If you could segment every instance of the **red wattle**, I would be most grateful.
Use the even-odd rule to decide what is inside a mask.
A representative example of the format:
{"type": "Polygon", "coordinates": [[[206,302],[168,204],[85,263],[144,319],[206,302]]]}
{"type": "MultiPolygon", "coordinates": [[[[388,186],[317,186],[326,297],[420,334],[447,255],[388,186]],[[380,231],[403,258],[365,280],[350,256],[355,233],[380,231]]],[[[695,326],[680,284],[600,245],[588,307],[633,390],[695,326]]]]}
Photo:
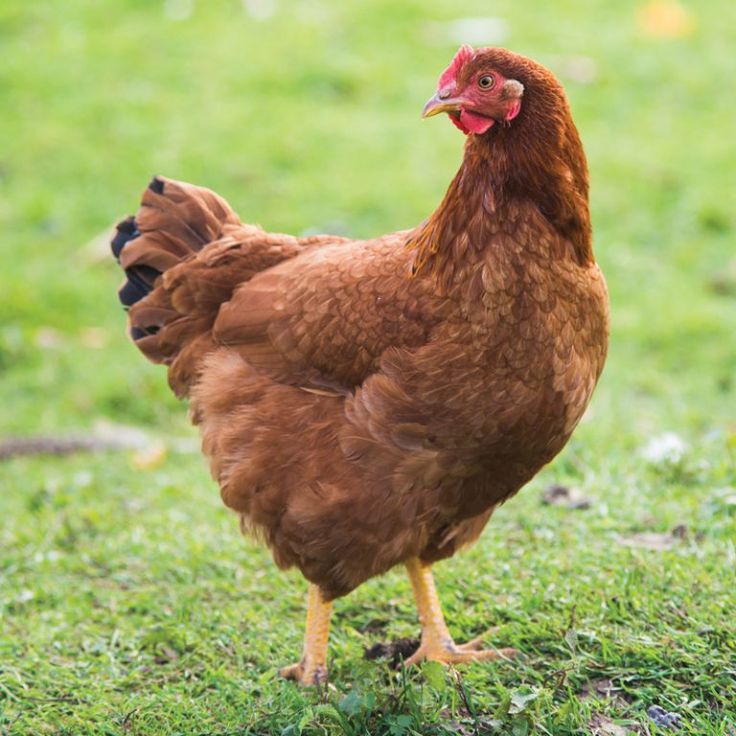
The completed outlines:
{"type": "Polygon", "coordinates": [[[462,123],[459,118],[459,116],[451,113],[448,117],[455,126],[462,132],[467,136],[470,132],[462,123]]]}
{"type": "Polygon", "coordinates": [[[460,113],[459,121],[467,132],[477,134],[483,134],[493,126],[495,122],[494,119],[487,117],[462,109],[460,113]]]}

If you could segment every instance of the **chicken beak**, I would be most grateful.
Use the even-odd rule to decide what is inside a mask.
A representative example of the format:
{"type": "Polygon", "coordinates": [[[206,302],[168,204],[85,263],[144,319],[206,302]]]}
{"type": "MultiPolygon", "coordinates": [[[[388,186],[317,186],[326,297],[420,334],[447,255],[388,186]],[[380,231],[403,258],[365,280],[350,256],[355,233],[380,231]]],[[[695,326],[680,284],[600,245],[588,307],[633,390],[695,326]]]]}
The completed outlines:
{"type": "Polygon", "coordinates": [[[438,93],[428,100],[423,109],[422,114],[423,118],[431,117],[444,112],[457,112],[460,108],[460,101],[456,98],[450,98],[446,95],[443,97],[438,93]]]}

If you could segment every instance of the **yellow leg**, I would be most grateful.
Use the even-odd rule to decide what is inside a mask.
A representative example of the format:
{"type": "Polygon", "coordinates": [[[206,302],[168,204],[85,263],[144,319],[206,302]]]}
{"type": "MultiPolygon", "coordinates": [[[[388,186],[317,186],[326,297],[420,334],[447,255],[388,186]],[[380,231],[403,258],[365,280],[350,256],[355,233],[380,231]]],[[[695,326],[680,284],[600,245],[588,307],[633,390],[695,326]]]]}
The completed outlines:
{"type": "Polygon", "coordinates": [[[283,668],[279,671],[282,677],[294,680],[303,685],[316,685],[327,681],[326,657],[332,606],[331,602],[325,601],[318,586],[310,584],[308,592],[307,605],[307,615],[302,658],[298,663],[283,668]]]}
{"type": "Polygon", "coordinates": [[[481,660],[507,659],[518,653],[513,649],[480,649],[482,635],[463,645],[456,645],[451,636],[447,627],[435,586],[430,566],[424,566],[418,558],[411,558],[406,564],[414,593],[422,629],[420,648],[407,660],[406,665],[414,664],[426,659],[451,664],[481,660]]]}

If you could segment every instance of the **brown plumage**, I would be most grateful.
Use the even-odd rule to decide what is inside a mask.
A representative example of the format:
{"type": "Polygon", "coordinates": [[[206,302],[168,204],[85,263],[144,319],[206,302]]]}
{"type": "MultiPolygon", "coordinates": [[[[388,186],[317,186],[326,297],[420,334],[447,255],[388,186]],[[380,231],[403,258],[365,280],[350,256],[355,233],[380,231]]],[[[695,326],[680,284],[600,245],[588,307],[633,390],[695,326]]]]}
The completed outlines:
{"type": "MultiPolygon", "coordinates": [[[[478,537],[495,507],[517,491],[562,449],[583,413],[605,362],[608,329],[606,288],[591,251],[587,171],[582,147],[562,88],[546,69],[523,57],[498,49],[472,50],[464,46],[440,80],[440,88],[424,113],[446,112],[468,136],[462,165],[438,209],[418,228],[363,242],[328,236],[301,238],[272,234],[241,222],[222,198],[204,189],[158,177],[144,193],[140,213],[121,224],[113,247],[130,279],[120,296],[130,307],[131,334],[146,357],[169,367],[169,383],[178,396],[188,398],[224,502],[241,516],[242,526],[267,542],[279,567],[297,566],[318,589],[310,611],[400,563],[408,563],[421,607],[424,566],[451,555],[478,537]]],[[[324,661],[308,647],[300,666],[285,673],[308,683],[324,676],[324,661]]],[[[446,661],[435,646],[425,615],[422,655],[446,661]]]]}

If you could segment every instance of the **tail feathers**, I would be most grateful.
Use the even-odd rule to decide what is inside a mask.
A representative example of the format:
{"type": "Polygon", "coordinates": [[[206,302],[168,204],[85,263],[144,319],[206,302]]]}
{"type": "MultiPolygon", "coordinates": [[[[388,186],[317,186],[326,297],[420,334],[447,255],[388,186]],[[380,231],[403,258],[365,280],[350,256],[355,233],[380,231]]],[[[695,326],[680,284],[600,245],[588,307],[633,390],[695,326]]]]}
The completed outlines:
{"type": "Polygon", "coordinates": [[[116,225],[117,233],[111,242],[112,253],[116,260],[119,260],[121,250],[129,240],[133,239],[140,235],[140,231],[138,230],[134,217],[130,216],[116,225]]]}
{"type": "Polygon", "coordinates": [[[112,253],[125,271],[126,279],[118,293],[120,301],[129,314],[129,333],[136,345],[151,361],[169,365],[169,382],[177,395],[185,396],[194,377],[201,357],[214,348],[209,329],[214,316],[197,309],[185,310],[176,295],[177,280],[185,277],[188,264],[204,246],[221,238],[225,228],[240,221],[226,202],[210,190],[156,176],[144,192],[140,208],[136,215],[120,222],[111,244],[112,253]],[[184,276],[175,275],[184,268],[184,276]],[[170,276],[173,283],[169,289],[170,276]]]}
{"type": "Polygon", "coordinates": [[[135,344],[150,361],[168,366],[169,385],[179,397],[187,396],[203,365],[204,357],[217,348],[212,333],[212,327],[223,304],[230,300],[235,289],[258,273],[300,253],[306,245],[313,246],[318,241],[302,242],[290,236],[267,233],[257,226],[242,223],[223,199],[206,189],[156,176],[143,194],[141,206],[136,215],[121,222],[111,244],[113,254],[125,271],[126,280],[119,292],[120,301],[128,311],[129,332],[135,344]]]}
{"type": "Polygon", "coordinates": [[[117,225],[117,233],[111,243],[112,253],[124,269],[127,279],[117,294],[121,302],[127,310],[150,293],[158,277],[164,272],[198,251],[208,243],[220,237],[225,224],[238,222],[238,218],[224,200],[209,190],[161,177],[154,177],[143,195],[141,208],[135,217],[128,217],[117,225]]]}
{"type": "MultiPolygon", "coordinates": [[[[151,289],[156,278],[160,275],[161,271],[150,266],[145,265],[129,266],[125,271],[127,279],[117,294],[121,302],[126,309],[144,297],[151,289]]],[[[117,225],[117,233],[111,242],[112,253],[119,262],[122,251],[131,241],[139,238],[141,234],[133,217],[128,217],[117,225]]]]}

